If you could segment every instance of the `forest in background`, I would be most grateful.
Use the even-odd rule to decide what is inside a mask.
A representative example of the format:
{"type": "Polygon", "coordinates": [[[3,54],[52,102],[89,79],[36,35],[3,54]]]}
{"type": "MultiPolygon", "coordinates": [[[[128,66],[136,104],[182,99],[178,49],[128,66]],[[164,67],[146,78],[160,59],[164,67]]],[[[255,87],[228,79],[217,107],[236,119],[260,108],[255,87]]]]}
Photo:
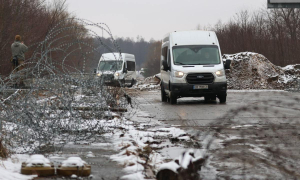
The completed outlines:
{"type": "MultiPolygon", "coordinates": [[[[198,25],[195,29],[202,30],[210,30],[216,32],[221,48],[222,54],[233,54],[246,51],[251,52],[255,52],[263,55],[269,59],[274,64],[282,67],[291,64],[300,64],[300,9],[270,9],[272,10],[263,9],[252,12],[246,11],[241,11],[234,16],[229,22],[223,23],[220,21],[213,26],[204,26],[198,25]]],[[[147,56],[147,60],[144,65],[144,66],[149,69],[148,75],[153,75],[160,72],[159,64],[160,54],[154,51],[155,49],[160,48],[162,44],[159,43],[151,45],[149,51],[153,53],[147,56]],[[159,62],[152,62],[157,61],[159,62]]]]}
{"type": "MultiPolygon", "coordinates": [[[[11,45],[14,41],[15,35],[21,35],[23,42],[29,47],[29,51],[26,54],[26,59],[30,58],[37,47],[38,43],[44,40],[50,29],[54,27],[58,23],[64,20],[69,19],[74,17],[67,12],[66,7],[66,0],[54,0],[49,3],[45,0],[0,0],[0,75],[8,75],[11,71],[11,64],[10,60],[11,56],[11,45]]],[[[75,21],[68,21],[68,26],[81,26],[75,21]]],[[[61,34],[61,37],[65,35],[71,31],[67,31],[61,34]]],[[[86,33],[84,29],[79,30],[84,34],[86,33]]],[[[53,57],[55,58],[55,53],[53,53],[53,57]]],[[[74,62],[69,62],[70,64],[74,64],[74,62]]]]}
{"type": "MultiPolygon", "coordinates": [[[[246,51],[255,52],[265,55],[274,65],[285,66],[291,64],[300,64],[299,56],[300,40],[300,9],[274,9],[270,10],[264,9],[252,12],[246,11],[242,11],[236,14],[230,21],[223,23],[220,21],[213,26],[207,26],[201,27],[199,24],[196,29],[205,30],[212,30],[216,32],[221,46],[221,50],[223,54],[232,54],[246,51]]],[[[66,19],[77,18],[67,12],[66,0],[53,0],[50,4],[43,0],[0,0],[0,75],[8,75],[11,70],[11,65],[10,61],[11,55],[11,45],[16,34],[20,34],[23,38],[25,44],[29,46],[29,52],[25,53],[27,58],[31,57],[33,52],[36,48],[37,43],[43,41],[50,29],[60,22],[66,19]]],[[[121,52],[134,54],[136,58],[137,70],[143,68],[147,69],[145,76],[150,76],[160,72],[161,42],[153,40],[145,41],[143,37],[139,36],[136,39],[119,37],[114,39],[120,48],[121,52]]],[[[97,64],[102,53],[111,52],[106,48],[95,38],[83,34],[88,34],[88,31],[82,27],[77,29],[75,35],[80,28],[82,35],[80,39],[94,45],[97,50],[90,57],[85,69],[80,69],[82,66],[82,55],[80,52],[72,54],[64,63],[76,67],[80,70],[88,72],[92,72],[97,64]]],[[[112,47],[111,38],[102,38],[102,43],[112,47]]],[[[68,26],[80,26],[77,21],[68,21],[68,26]]],[[[52,53],[53,59],[60,59],[59,54],[52,53]]],[[[79,37],[70,36],[70,41],[77,41],[79,37]]],[[[60,36],[67,34],[67,31],[60,36]]]]}
{"type": "MultiPolygon", "coordinates": [[[[36,49],[38,44],[43,41],[51,29],[58,24],[66,25],[64,27],[70,27],[77,26],[76,30],[64,30],[68,28],[59,31],[64,31],[54,38],[58,39],[52,47],[66,42],[71,43],[79,39],[93,45],[96,49],[91,56],[84,55],[87,60],[85,69],[82,69],[83,63],[83,56],[79,51],[71,54],[64,62],[65,64],[76,68],[81,71],[92,72],[97,65],[102,53],[115,52],[116,50],[111,38],[101,37],[101,41],[99,41],[99,37],[95,38],[88,35],[89,31],[83,27],[76,20],[76,16],[70,14],[67,10],[66,0],[53,0],[50,4],[45,0],[0,0],[0,75],[8,75],[11,71],[11,64],[10,60],[11,56],[11,45],[14,41],[15,35],[21,35],[24,42],[29,48],[29,50],[25,55],[27,60],[30,58],[36,49]],[[77,35],[80,34],[80,37],[73,37],[77,35]],[[66,36],[70,36],[67,39],[66,36]],[[63,40],[59,40],[60,37],[63,40]]],[[[114,40],[119,47],[121,52],[134,54],[136,58],[137,70],[140,70],[146,61],[149,53],[149,49],[154,40],[146,41],[140,35],[136,39],[130,38],[115,38],[114,40]]],[[[58,62],[62,60],[63,56],[60,52],[53,51],[51,54],[52,59],[58,62]]],[[[113,33],[112,36],[116,36],[113,33]]]]}
{"type": "Polygon", "coordinates": [[[201,28],[199,25],[197,29],[212,30],[216,32],[220,43],[222,54],[230,54],[247,51],[259,53],[265,56],[274,64],[280,66],[285,66],[291,64],[300,64],[300,57],[300,9],[277,9],[265,10],[254,11],[256,12],[242,11],[238,13],[227,23],[218,22],[214,27],[205,27],[201,28]]]}

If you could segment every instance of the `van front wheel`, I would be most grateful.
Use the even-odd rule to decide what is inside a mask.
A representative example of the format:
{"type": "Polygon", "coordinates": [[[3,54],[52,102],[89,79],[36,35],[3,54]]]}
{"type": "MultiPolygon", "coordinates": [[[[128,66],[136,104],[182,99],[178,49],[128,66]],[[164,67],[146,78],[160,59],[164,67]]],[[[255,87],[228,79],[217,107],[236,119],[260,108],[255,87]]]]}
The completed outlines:
{"type": "Polygon", "coordinates": [[[216,99],[216,95],[212,96],[205,96],[204,98],[205,102],[211,101],[215,101],[216,99]]]}
{"type": "Polygon", "coordinates": [[[170,103],[173,104],[177,104],[177,97],[171,90],[170,95],[170,103]]]}
{"type": "Polygon", "coordinates": [[[226,100],[227,96],[225,95],[219,95],[218,98],[221,104],[222,103],[226,103],[226,100]]]}
{"type": "Polygon", "coordinates": [[[127,87],[132,87],[133,86],[135,82],[133,78],[131,81],[131,84],[127,87]]]}
{"type": "Polygon", "coordinates": [[[167,102],[167,98],[166,94],[164,90],[163,84],[161,84],[161,101],[163,102],[167,102]]]}

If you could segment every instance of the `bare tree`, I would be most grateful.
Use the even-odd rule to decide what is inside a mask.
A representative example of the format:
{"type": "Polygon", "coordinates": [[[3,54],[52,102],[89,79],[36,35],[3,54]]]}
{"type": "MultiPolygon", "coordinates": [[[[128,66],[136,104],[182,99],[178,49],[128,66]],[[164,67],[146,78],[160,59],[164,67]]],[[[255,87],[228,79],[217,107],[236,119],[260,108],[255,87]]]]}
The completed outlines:
{"type": "MultiPolygon", "coordinates": [[[[45,0],[20,0],[16,1],[6,0],[0,0],[0,75],[8,75],[11,70],[10,57],[11,59],[11,49],[10,47],[14,40],[14,36],[18,34],[22,36],[22,40],[29,46],[29,51],[25,56],[30,57],[33,53],[33,51],[38,43],[43,40],[49,32],[53,25],[57,24],[65,19],[74,18],[66,10],[66,0],[59,0],[51,1],[51,4],[47,4],[45,0]]],[[[80,30],[82,34],[85,30],[75,21],[67,21],[71,27],[71,24],[78,26],[77,31],[80,30]]],[[[65,36],[65,34],[60,34],[61,36],[65,36]]]]}
{"type": "Polygon", "coordinates": [[[145,73],[146,78],[147,77],[153,75],[154,75],[160,72],[160,68],[161,64],[160,60],[161,54],[161,41],[155,41],[151,43],[148,53],[146,62],[145,63],[143,66],[144,67],[147,69],[145,73]]]}
{"type": "Polygon", "coordinates": [[[299,59],[298,58],[300,54],[299,48],[300,30],[299,25],[300,27],[300,11],[297,9],[274,9],[266,11],[264,10],[251,13],[248,11],[242,11],[238,13],[227,23],[218,22],[211,30],[217,31],[216,32],[222,48],[222,53],[228,54],[246,51],[252,51],[263,54],[275,64],[282,66],[299,63],[299,59]]]}

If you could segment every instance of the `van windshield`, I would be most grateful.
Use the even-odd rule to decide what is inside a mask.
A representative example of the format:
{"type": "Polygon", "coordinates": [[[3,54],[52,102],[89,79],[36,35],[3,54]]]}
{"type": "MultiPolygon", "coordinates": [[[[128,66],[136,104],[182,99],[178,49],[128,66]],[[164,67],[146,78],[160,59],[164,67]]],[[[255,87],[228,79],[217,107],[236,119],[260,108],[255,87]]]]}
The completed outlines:
{"type": "Polygon", "coordinates": [[[220,58],[219,53],[218,46],[208,45],[189,45],[187,46],[177,46],[173,47],[173,54],[174,64],[177,65],[203,65],[216,64],[220,64],[220,58]]]}
{"type": "Polygon", "coordinates": [[[117,71],[122,69],[122,67],[123,61],[100,61],[100,63],[98,69],[100,71],[117,71]]]}

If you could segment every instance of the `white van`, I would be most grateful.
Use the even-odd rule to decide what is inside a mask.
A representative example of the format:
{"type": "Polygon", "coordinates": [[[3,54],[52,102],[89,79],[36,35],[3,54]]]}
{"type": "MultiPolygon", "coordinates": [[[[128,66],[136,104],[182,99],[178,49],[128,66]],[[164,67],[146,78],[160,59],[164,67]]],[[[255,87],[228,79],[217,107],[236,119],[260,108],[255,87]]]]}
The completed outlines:
{"type": "Polygon", "coordinates": [[[136,67],[135,57],[133,54],[121,53],[122,54],[115,52],[117,53],[106,53],[102,54],[97,67],[96,72],[97,77],[101,77],[101,78],[104,82],[107,85],[111,85],[115,86],[119,85],[132,87],[136,80],[136,74],[135,65],[136,67]]]}
{"type": "Polygon", "coordinates": [[[161,99],[164,103],[169,100],[171,104],[176,104],[179,97],[204,97],[206,101],[209,100],[216,100],[217,96],[221,103],[225,103],[227,95],[227,82],[224,67],[229,70],[230,66],[230,61],[229,60],[224,64],[222,60],[221,53],[218,40],[215,32],[209,31],[184,31],[180,32],[173,32],[166,35],[162,41],[161,72],[161,99]]]}

